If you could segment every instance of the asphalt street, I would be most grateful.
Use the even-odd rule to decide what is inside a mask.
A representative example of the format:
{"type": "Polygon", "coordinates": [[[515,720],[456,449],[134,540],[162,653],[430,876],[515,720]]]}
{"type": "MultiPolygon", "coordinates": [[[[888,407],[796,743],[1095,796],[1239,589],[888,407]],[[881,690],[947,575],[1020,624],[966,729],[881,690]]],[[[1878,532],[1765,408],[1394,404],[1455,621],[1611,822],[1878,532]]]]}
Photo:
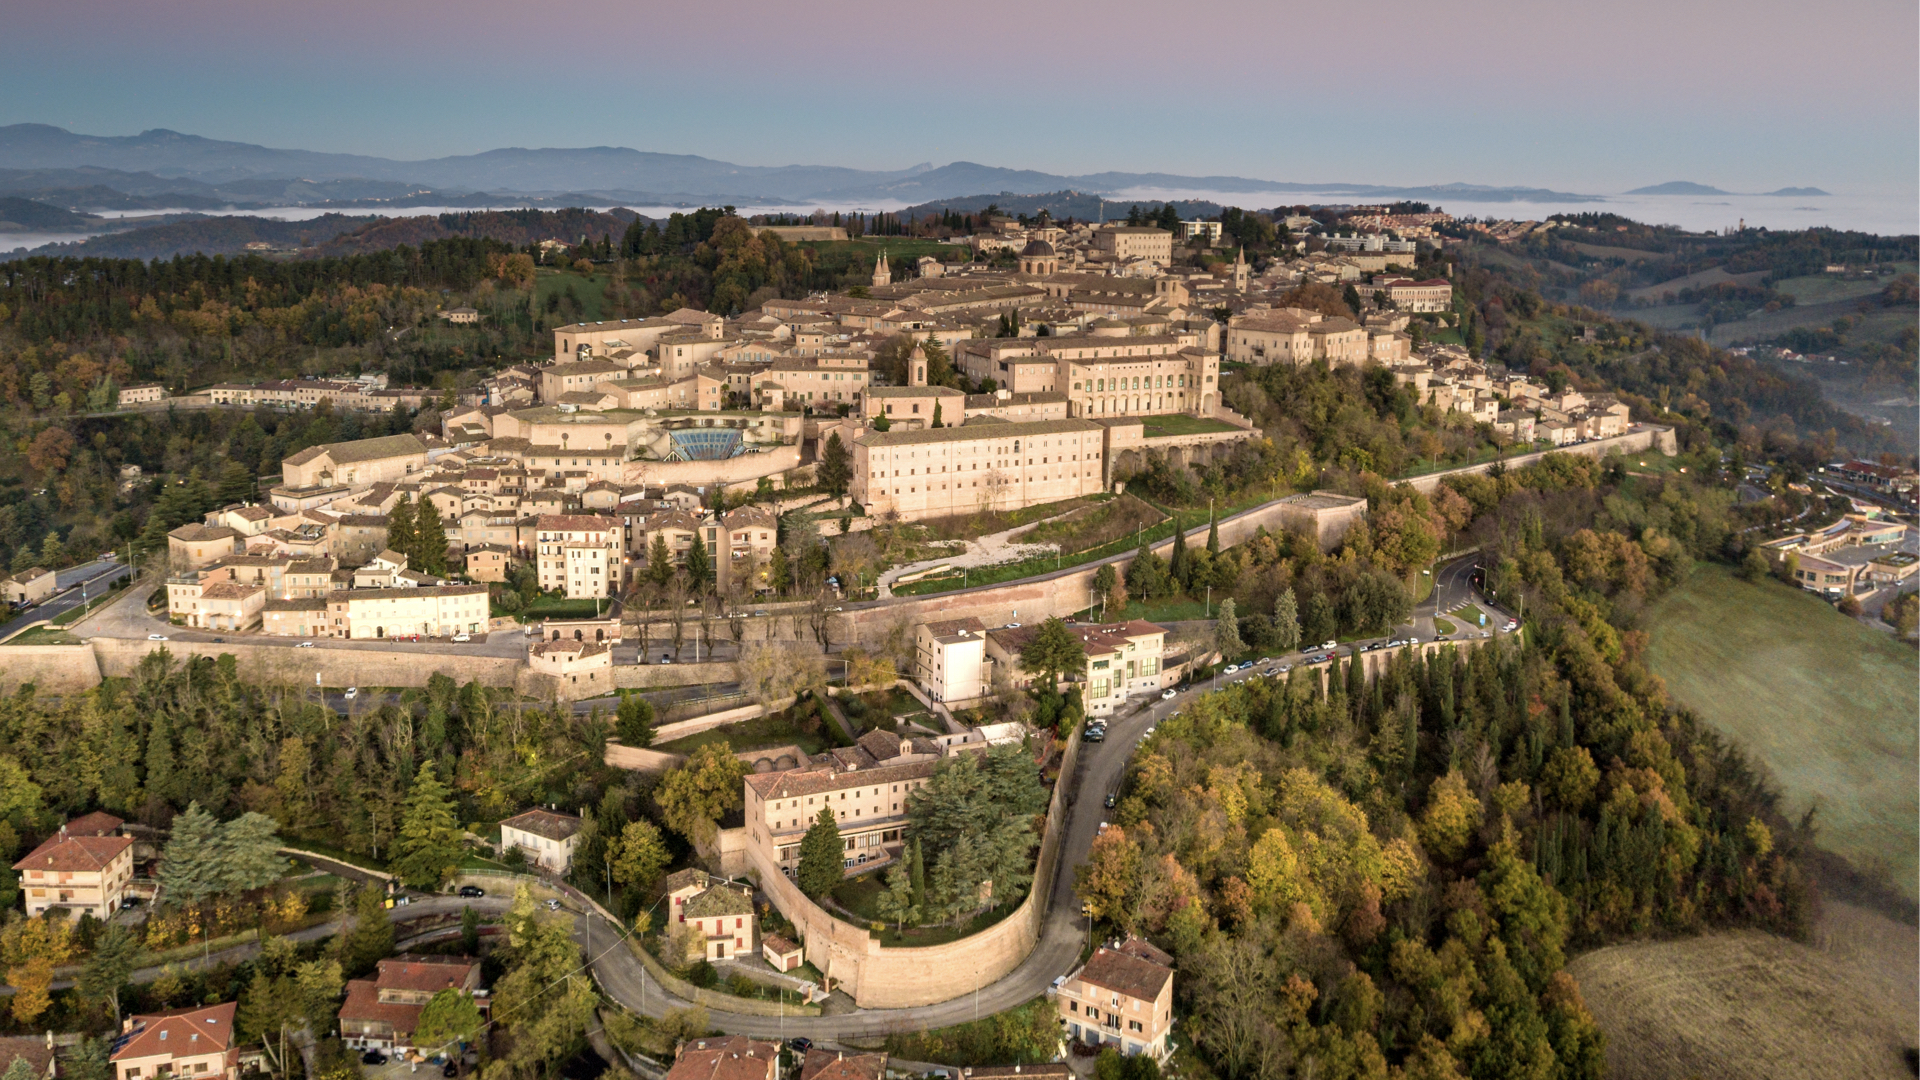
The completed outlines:
{"type": "Polygon", "coordinates": [[[52,619],[90,600],[98,600],[115,580],[128,575],[130,569],[116,560],[109,559],[95,561],[58,571],[56,575],[56,593],[47,600],[0,626],[0,640],[9,637],[36,622],[52,619]]]}

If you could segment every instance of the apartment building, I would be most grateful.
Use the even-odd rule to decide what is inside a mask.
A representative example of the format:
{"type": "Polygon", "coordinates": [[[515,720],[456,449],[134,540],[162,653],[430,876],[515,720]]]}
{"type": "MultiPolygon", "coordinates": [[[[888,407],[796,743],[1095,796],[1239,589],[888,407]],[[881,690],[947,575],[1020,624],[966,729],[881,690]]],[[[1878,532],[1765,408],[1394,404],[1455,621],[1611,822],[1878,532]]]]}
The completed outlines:
{"type": "MultiPolygon", "coordinates": [[[[1073,630],[1081,639],[1088,659],[1085,671],[1063,673],[1065,678],[1082,682],[1084,708],[1088,716],[1109,715],[1132,694],[1158,693],[1163,687],[1166,628],[1140,619],[1123,623],[1073,626],[1073,630]]],[[[1020,664],[1020,653],[1038,632],[1038,625],[987,630],[986,656],[992,663],[1002,666],[1015,686],[1028,687],[1038,673],[1026,671],[1020,664]]]]}
{"type": "Polygon", "coordinates": [[[134,405],[156,403],[165,399],[167,395],[165,389],[159,384],[142,384],[121,389],[118,394],[118,405],[123,408],[134,405]]]}
{"type": "Polygon", "coordinates": [[[1068,976],[1056,996],[1056,1008],[1070,1038],[1089,1046],[1110,1046],[1129,1056],[1144,1054],[1163,1060],[1169,1051],[1167,1038],[1172,1022],[1173,958],[1140,938],[1130,938],[1117,944],[1098,948],[1085,964],[1068,976]]]}
{"type": "Polygon", "coordinates": [[[991,690],[992,661],[986,654],[986,627],[975,617],[916,625],[916,665],[914,677],[932,700],[939,702],[967,702],[983,697],[991,690]]]}
{"type": "Polygon", "coordinates": [[[118,911],[133,876],[132,839],[119,835],[122,819],[97,811],[70,821],[12,866],[17,871],[27,917],[36,917],[50,908],[63,908],[75,913],[87,913],[104,922],[118,911]]]}
{"type": "Polygon", "coordinates": [[[1394,278],[1384,281],[1375,281],[1374,289],[1383,292],[1398,310],[1410,312],[1444,312],[1450,310],[1452,298],[1452,284],[1445,279],[1414,280],[1407,278],[1394,278]]]}
{"type": "Polygon", "coordinates": [[[501,853],[517,848],[525,855],[529,864],[547,872],[563,875],[569,871],[581,828],[581,819],[577,816],[543,808],[534,808],[501,822],[501,853]]]}
{"type": "Polygon", "coordinates": [[[966,417],[966,395],[962,391],[940,386],[911,385],[902,387],[870,387],[863,393],[859,415],[869,421],[884,415],[892,424],[915,428],[931,427],[937,418],[943,426],[959,426],[966,417]]]}
{"type": "MultiPolygon", "coordinates": [[[[481,963],[471,958],[405,954],[379,961],[374,979],[350,980],[346,985],[346,998],[338,1014],[341,1042],[356,1050],[380,1050],[401,1055],[416,1048],[413,1038],[424,1007],[440,992],[452,990],[473,994],[484,1015],[489,1001],[481,989],[481,963]]],[[[417,1047],[425,1056],[444,1051],[443,1046],[417,1047]]]]}
{"type": "Polygon", "coordinates": [[[826,761],[783,772],[752,774],[746,777],[745,812],[749,842],[774,866],[790,877],[797,871],[801,839],[824,806],[833,810],[844,844],[844,866],[850,871],[895,858],[902,848],[908,795],[926,784],[942,753],[926,740],[901,740],[889,733],[869,732],[849,756],[825,755],[826,761]],[[869,742],[886,756],[880,757],[867,749],[869,742]],[[883,741],[895,742],[891,747],[878,745],[883,741]]]}
{"type": "Polygon", "coordinates": [[[872,514],[895,513],[906,520],[990,510],[1009,510],[1103,491],[1104,428],[1087,419],[1022,423],[977,422],[960,427],[907,431],[869,432],[854,440],[852,496],[872,514]]]}
{"type": "Polygon", "coordinates": [[[110,1057],[116,1080],[158,1080],[170,1077],[179,1080],[237,1080],[239,1075],[238,1050],[233,1024],[238,1002],[229,1002],[206,1007],[132,1016],[123,1020],[121,1036],[114,1042],[110,1057]]]}
{"type": "Polygon", "coordinates": [[[540,588],[547,590],[563,590],[569,599],[617,596],[624,582],[623,570],[626,529],[619,518],[595,515],[543,515],[537,519],[534,540],[534,552],[540,588]]]}
{"type": "Polygon", "coordinates": [[[722,316],[683,307],[668,315],[641,319],[615,320],[563,325],[554,329],[554,362],[559,363],[586,357],[610,357],[615,353],[643,354],[655,349],[660,339],[668,335],[691,331],[712,339],[719,339],[724,332],[725,322],[722,316]]]}
{"type": "Polygon", "coordinates": [[[236,530],[225,526],[213,527],[191,522],[168,532],[169,564],[175,568],[191,569],[205,566],[243,550],[242,538],[236,530]]]}
{"type": "Polygon", "coordinates": [[[479,584],[376,589],[336,590],[326,596],[327,619],[318,636],[360,639],[373,639],[416,635],[441,637],[485,632],[489,617],[487,586],[479,584]]]}
{"type": "Polygon", "coordinates": [[[1173,233],[1159,228],[1111,225],[1096,230],[1094,234],[1094,249],[1114,259],[1124,261],[1142,259],[1165,263],[1171,261],[1173,233]]]}

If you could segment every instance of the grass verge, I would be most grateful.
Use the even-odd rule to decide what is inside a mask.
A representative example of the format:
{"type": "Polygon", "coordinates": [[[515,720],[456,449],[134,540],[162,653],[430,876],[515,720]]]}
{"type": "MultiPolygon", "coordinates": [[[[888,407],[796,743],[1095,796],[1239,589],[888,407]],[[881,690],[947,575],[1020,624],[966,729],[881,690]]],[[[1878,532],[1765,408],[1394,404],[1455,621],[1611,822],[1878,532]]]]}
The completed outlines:
{"type": "Polygon", "coordinates": [[[714,728],[665,743],[656,744],[651,749],[667,753],[690,755],[703,746],[725,742],[736,752],[769,748],[786,745],[796,745],[810,755],[822,752],[830,744],[820,733],[803,731],[794,725],[785,712],[714,728]]]}

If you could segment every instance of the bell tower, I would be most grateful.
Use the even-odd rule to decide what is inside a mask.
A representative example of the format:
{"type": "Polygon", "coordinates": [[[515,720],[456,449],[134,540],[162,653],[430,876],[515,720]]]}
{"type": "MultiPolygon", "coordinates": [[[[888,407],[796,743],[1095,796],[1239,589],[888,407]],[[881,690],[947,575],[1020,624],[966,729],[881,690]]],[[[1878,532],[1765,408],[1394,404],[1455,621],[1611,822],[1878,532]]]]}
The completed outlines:
{"type": "Polygon", "coordinates": [[[909,367],[908,380],[910,386],[923,387],[927,385],[927,357],[922,347],[917,343],[908,357],[908,363],[909,367]]]}
{"type": "Polygon", "coordinates": [[[877,287],[886,286],[891,283],[891,272],[886,255],[883,251],[877,260],[872,277],[872,286],[877,287]]]}

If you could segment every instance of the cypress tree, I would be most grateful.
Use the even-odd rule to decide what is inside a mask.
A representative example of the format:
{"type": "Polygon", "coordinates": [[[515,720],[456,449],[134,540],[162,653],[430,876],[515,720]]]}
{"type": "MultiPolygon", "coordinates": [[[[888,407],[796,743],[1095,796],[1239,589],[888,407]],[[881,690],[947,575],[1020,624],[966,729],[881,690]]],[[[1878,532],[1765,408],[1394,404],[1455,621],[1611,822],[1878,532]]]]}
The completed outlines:
{"type": "Polygon", "coordinates": [[[386,547],[408,557],[411,565],[417,546],[414,508],[410,494],[403,494],[389,513],[386,547]]]}
{"type": "Polygon", "coordinates": [[[832,808],[823,807],[802,840],[796,882],[808,896],[819,897],[829,892],[844,879],[844,846],[832,808]]]}
{"type": "Polygon", "coordinates": [[[416,508],[414,524],[416,550],[409,555],[411,568],[440,577],[447,573],[447,537],[436,505],[429,499],[423,499],[416,508]]]}
{"type": "Polygon", "coordinates": [[[912,889],[912,903],[914,907],[924,909],[926,896],[925,871],[920,842],[916,839],[910,844],[910,870],[912,889]]]}
{"type": "Polygon", "coordinates": [[[1169,574],[1183,592],[1188,583],[1188,563],[1183,529],[1177,513],[1174,520],[1173,544],[1169,559],[1169,574]]]}
{"type": "Polygon", "coordinates": [[[1210,512],[1210,528],[1206,548],[1211,555],[1218,556],[1220,549],[1218,521],[1210,512]]]}

